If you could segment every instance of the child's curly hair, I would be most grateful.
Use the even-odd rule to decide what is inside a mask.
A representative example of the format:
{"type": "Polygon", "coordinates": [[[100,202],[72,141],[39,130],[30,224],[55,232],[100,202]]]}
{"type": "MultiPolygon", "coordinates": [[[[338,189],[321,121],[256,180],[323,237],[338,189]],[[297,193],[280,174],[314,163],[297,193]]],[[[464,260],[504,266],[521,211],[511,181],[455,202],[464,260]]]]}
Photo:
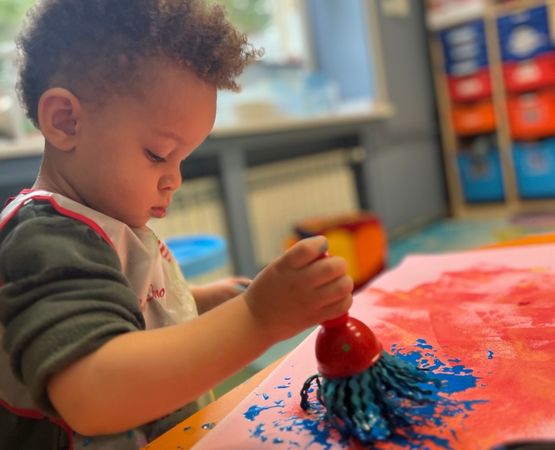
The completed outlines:
{"type": "Polygon", "coordinates": [[[28,13],[25,25],[17,39],[19,54],[19,76],[17,92],[29,118],[38,126],[37,108],[40,97],[47,89],[56,86],[68,88],[78,97],[99,101],[107,94],[135,87],[141,79],[140,63],[150,57],[163,56],[191,70],[201,78],[221,89],[239,90],[235,78],[242,72],[246,65],[260,56],[261,52],[249,44],[245,35],[240,33],[229,23],[221,6],[208,4],[207,0],[39,0],[28,13]]]}

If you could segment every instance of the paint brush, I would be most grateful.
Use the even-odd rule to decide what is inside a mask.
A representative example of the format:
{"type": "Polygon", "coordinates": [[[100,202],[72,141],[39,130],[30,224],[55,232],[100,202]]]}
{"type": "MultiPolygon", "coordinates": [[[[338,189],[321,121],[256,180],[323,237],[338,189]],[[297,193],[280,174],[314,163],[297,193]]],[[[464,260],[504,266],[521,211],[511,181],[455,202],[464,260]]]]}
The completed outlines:
{"type": "Polygon", "coordinates": [[[414,425],[426,423],[425,406],[434,402],[433,395],[440,386],[440,382],[430,374],[383,350],[381,344],[370,329],[361,321],[346,314],[338,318],[322,323],[317,336],[315,349],[319,373],[308,378],[305,382],[301,391],[301,407],[305,410],[310,409],[309,394],[314,383],[317,388],[317,399],[325,408],[328,421],[345,437],[354,437],[364,444],[368,444],[402,435],[407,436],[411,434],[411,429],[414,425]]]}

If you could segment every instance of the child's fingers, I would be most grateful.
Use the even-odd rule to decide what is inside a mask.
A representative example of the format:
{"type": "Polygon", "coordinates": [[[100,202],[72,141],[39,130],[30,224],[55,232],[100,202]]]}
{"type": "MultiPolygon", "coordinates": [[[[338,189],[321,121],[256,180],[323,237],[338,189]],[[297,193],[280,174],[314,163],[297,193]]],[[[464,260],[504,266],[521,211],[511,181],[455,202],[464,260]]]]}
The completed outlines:
{"type": "Polygon", "coordinates": [[[252,281],[252,279],[251,278],[240,276],[242,277],[236,277],[235,280],[240,283],[242,284],[249,285],[252,281]]]}
{"type": "Polygon", "coordinates": [[[303,269],[302,276],[304,285],[311,288],[316,288],[332,282],[337,279],[347,274],[347,263],[344,258],[336,256],[329,256],[317,260],[303,269]]]}
{"type": "Polygon", "coordinates": [[[347,295],[339,300],[328,305],[323,307],[320,312],[321,312],[320,319],[320,323],[325,321],[334,319],[343,315],[346,314],[352,305],[353,299],[351,295],[347,295]]]}
{"type": "Polygon", "coordinates": [[[320,302],[323,307],[338,301],[348,296],[351,296],[353,288],[353,281],[351,277],[346,275],[344,275],[328,283],[317,288],[316,291],[320,302]]]}
{"type": "Polygon", "coordinates": [[[238,293],[241,293],[245,291],[249,286],[252,282],[252,280],[248,278],[244,277],[238,277],[233,280],[235,289],[238,293]]]}
{"type": "Polygon", "coordinates": [[[232,280],[235,285],[239,285],[243,287],[243,288],[247,288],[252,282],[252,279],[245,277],[241,277],[234,277],[232,280]]]}
{"type": "Polygon", "coordinates": [[[327,239],[323,236],[317,236],[305,239],[298,242],[292,247],[284,253],[278,261],[278,264],[291,269],[300,269],[315,261],[327,251],[328,246],[327,239]]]}

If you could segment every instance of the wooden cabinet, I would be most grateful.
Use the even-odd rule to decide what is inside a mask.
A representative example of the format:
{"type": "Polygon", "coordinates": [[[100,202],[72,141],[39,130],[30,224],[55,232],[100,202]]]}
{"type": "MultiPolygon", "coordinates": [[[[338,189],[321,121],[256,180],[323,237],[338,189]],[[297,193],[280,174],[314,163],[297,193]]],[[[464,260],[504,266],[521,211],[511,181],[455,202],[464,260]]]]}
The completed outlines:
{"type": "Polygon", "coordinates": [[[452,213],[456,218],[495,213],[555,212],[555,0],[519,0],[505,1],[485,0],[430,0],[427,5],[427,23],[442,136],[443,151],[452,213]]]}

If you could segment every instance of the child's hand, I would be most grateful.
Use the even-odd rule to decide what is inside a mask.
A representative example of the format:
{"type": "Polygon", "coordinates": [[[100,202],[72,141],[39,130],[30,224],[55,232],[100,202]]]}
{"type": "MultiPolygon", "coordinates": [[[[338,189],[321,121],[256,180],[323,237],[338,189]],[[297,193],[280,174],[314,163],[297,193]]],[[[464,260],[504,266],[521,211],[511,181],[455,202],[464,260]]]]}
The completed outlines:
{"type": "Polygon", "coordinates": [[[280,257],[266,267],[255,279],[244,294],[247,303],[252,313],[274,339],[279,340],[290,337],[309,327],[344,314],[352,304],[353,281],[347,274],[347,265],[343,258],[333,256],[322,258],[328,248],[325,237],[319,236],[309,239],[304,239],[296,244],[280,257]]]}
{"type": "Polygon", "coordinates": [[[250,284],[251,280],[245,277],[230,277],[211,283],[203,285],[191,286],[191,291],[195,300],[199,314],[201,314],[238,295],[244,291],[250,284]]]}

